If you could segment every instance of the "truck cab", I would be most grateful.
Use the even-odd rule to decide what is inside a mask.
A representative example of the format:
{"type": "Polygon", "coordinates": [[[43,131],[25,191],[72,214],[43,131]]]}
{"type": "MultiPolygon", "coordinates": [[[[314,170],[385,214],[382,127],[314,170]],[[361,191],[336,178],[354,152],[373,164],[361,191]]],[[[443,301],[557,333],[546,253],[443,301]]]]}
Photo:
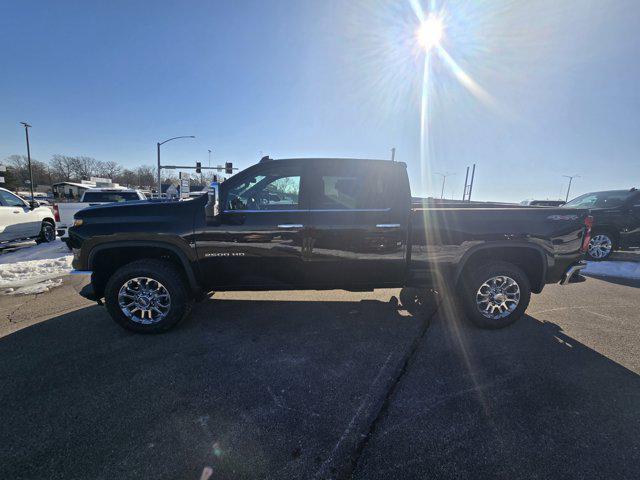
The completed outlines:
{"type": "Polygon", "coordinates": [[[221,184],[219,191],[219,215],[197,217],[194,235],[206,284],[213,289],[223,287],[252,288],[256,287],[287,288],[292,287],[321,288],[329,286],[333,288],[401,285],[404,277],[410,196],[405,164],[370,160],[312,159],[291,159],[263,162],[251,167],[221,184]]]}

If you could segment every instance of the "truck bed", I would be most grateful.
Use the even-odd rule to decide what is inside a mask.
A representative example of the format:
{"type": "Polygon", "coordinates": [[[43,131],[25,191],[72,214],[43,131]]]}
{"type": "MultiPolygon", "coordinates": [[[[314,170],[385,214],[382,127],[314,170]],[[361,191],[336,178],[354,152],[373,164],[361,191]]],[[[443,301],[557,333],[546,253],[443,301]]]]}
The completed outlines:
{"type": "MultiPolygon", "coordinates": [[[[581,248],[585,231],[585,221],[589,210],[582,210],[497,204],[470,203],[449,203],[426,207],[413,202],[411,213],[411,245],[408,255],[409,270],[414,279],[437,275],[456,276],[458,269],[471,254],[482,254],[481,249],[487,252],[491,249],[503,256],[511,247],[526,247],[529,254],[542,258],[546,271],[547,282],[560,281],[567,267],[582,256],[581,248]]],[[[526,255],[522,248],[513,248],[514,255],[526,255]]]]}

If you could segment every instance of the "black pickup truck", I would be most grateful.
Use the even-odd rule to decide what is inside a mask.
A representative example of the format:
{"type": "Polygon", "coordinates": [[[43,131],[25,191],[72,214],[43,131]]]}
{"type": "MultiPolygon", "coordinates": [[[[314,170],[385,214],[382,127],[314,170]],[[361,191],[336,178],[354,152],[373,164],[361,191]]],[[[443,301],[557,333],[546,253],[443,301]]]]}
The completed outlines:
{"type": "Polygon", "coordinates": [[[593,218],[593,230],[587,253],[589,258],[595,260],[606,260],[615,250],[633,247],[640,247],[640,192],[635,187],[627,190],[618,190],[593,192],[582,195],[565,204],[562,208],[575,209],[589,209],[590,214],[593,218]]]}
{"type": "Polygon", "coordinates": [[[176,202],[138,202],[89,208],[76,213],[68,244],[74,249],[74,269],[91,274],[91,285],[83,292],[86,297],[100,302],[103,297],[110,314],[119,325],[138,332],[160,332],[173,326],[189,314],[191,303],[213,290],[340,289],[363,291],[378,288],[414,287],[421,288],[450,286],[456,293],[470,320],[481,327],[496,328],[507,326],[522,316],[533,293],[540,293],[546,283],[567,283],[583,265],[581,261],[589,241],[590,219],[587,211],[507,205],[413,202],[405,163],[376,160],[320,159],[264,159],[220,184],[213,184],[210,192],[200,198],[176,202]]]}

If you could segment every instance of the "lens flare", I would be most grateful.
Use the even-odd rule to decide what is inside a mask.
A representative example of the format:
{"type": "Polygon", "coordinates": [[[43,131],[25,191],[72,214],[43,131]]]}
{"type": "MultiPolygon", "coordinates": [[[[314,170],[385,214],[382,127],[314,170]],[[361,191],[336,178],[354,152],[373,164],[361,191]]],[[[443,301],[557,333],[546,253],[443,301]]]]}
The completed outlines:
{"type": "Polygon", "coordinates": [[[430,14],[425,21],[422,22],[417,32],[417,39],[421,47],[428,51],[435,47],[439,46],[444,33],[444,26],[441,18],[433,14],[430,14]]]}

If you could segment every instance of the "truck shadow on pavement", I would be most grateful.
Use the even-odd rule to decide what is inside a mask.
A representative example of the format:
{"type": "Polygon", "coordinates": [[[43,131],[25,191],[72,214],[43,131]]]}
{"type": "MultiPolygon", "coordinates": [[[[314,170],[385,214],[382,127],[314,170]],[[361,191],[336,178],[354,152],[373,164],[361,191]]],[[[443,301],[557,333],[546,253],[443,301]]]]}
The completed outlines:
{"type": "Polygon", "coordinates": [[[441,309],[406,374],[401,380],[366,445],[355,469],[354,478],[504,478],[509,479],[544,478],[640,478],[640,376],[565,334],[558,325],[526,316],[510,328],[495,331],[477,330],[453,315],[456,310],[453,306],[448,312],[441,309]]]}
{"type": "Polygon", "coordinates": [[[115,325],[100,306],[87,307],[29,327],[0,339],[0,423],[0,478],[199,478],[204,467],[212,467],[216,478],[305,478],[352,474],[362,478],[410,477],[428,474],[445,478],[489,475],[515,477],[575,473],[637,474],[640,389],[637,375],[562,333],[557,326],[529,317],[503,331],[481,331],[441,314],[422,339],[426,320],[382,301],[266,301],[225,299],[206,301],[196,307],[192,319],[167,334],[150,336],[130,334],[115,325]]]}

